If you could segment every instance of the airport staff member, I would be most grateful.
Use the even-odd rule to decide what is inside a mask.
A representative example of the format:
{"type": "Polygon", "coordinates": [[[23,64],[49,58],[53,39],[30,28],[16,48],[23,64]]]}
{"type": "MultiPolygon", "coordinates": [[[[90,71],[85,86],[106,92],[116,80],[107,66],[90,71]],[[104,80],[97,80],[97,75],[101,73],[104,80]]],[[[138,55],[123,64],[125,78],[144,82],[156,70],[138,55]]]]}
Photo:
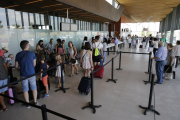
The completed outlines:
{"type": "Polygon", "coordinates": [[[166,64],[167,53],[167,49],[164,47],[164,43],[161,41],[159,42],[158,43],[158,49],[156,53],[155,52],[155,57],[154,57],[150,59],[155,59],[156,63],[156,68],[157,82],[154,83],[161,84],[162,84],[163,80],[162,81],[164,71],[164,67],[166,64]]]}

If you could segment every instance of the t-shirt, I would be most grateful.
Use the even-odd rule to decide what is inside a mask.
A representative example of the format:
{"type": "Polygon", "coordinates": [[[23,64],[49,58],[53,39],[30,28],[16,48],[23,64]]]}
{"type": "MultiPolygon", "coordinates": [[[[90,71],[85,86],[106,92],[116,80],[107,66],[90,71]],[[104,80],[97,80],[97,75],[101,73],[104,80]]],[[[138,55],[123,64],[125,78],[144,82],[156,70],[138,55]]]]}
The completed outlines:
{"type": "Polygon", "coordinates": [[[103,43],[103,51],[107,51],[107,43],[103,43]]]}
{"type": "Polygon", "coordinates": [[[1,55],[0,58],[0,80],[3,80],[7,79],[7,75],[8,77],[4,64],[4,59],[1,55]]]}
{"type": "MultiPolygon", "coordinates": [[[[42,65],[41,63],[40,69],[44,71],[45,70],[47,70],[47,63],[43,63],[42,65]]],[[[42,78],[43,76],[44,78],[47,74],[47,71],[43,72],[42,78]]]]}
{"type": "Polygon", "coordinates": [[[100,51],[101,47],[102,49],[103,47],[102,43],[98,42],[95,42],[95,44],[94,42],[92,46],[95,50],[96,46],[100,51]]]}
{"type": "Polygon", "coordinates": [[[12,65],[12,59],[7,57],[3,59],[5,60],[3,61],[7,64],[8,62],[11,67],[12,65]]]}
{"type": "Polygon", "coordinates": [[[149,42],[150,44],[153,39],[153,37],[148,38],[150,39],[149,42]]]}
{"type": "Polygon", "coordinates": [[[4,58],[4,54],[3,50],[0,50],[0,55],[3,59],[4,58]]]}
{"type": "Polygon", "coordinates": [[[17,53],[15,61],[19,63],[20,69],[20,75],[24,77],[25,77],[35,74],[34,61],[35,58],[36,60],[36,57],[34,53],[33,52],[27,51],[28,52],[25,51],[20,51],[22,52],[17,53]],[[21,61],[20,60],[23,55],[24,55],[21,61]],[[24,53],[26,52],[25,56],[24,53]]]}
{"type": "Polygon", "coordinates": [[[158,41],[153,41],[154,45],[153,47],[157,49],[158,47],[158,41]]]}
{"type": "Polygon", "coordinates": [[[166,65],[171,65],[171,60],[174,59],[175,59],[175,55],[174,50],[168,50],[168,52],[166,60],[167,61],[166,65]]]}
{"type": "Polygon", "coordinates": [[[128,39],[128,43],[131,43],[132,41],[131,37],[126,38],[128,39]]]}
{"type": "Polygon", "coordinates": [[[161,41],[165,43],[164,44],[166,43],[166,38],[161,38],[160,42],[161,41]]]}

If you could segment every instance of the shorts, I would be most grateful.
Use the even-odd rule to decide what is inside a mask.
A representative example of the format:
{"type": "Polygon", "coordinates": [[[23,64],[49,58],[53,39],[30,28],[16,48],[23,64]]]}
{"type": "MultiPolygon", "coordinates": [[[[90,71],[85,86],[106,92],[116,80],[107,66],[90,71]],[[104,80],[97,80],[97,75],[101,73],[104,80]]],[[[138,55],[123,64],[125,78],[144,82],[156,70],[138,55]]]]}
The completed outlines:
{"type": "MultiPolygon", "coordinates": [[[[3,79],[5,80],[0,80],[0,87],[1,87],[8,84],[8,79],[3,79]]],[[[4,92],[8,90],[8,87],[3,87],[5,88],[0,89],[0,93],[4,92]]]]}
{"type": "Polygon", "coordinates": [[[93,56],[93,62],[100,62],[101,60],[101,55],[97,56],[93,56]]]}
{"type": "MultiPolygon", "coordinates": [[[[34,75],[33,77],[26,79],[22,81],[21,80],[22,87],[22,91],[25,92],[29,91],[29,83],[30,85],[31,90],[36,90],[37,89],[36,82],[36,78],[34,75]]],[[[21,78],[26,78],[22,76],[21,76],[21,78]]]]}
{"type": "Polygon", "coordinates": [[[43,77],[42,80],[44,86],[47,86],[47,83],[48,75],[47,75],[43,77]]]}

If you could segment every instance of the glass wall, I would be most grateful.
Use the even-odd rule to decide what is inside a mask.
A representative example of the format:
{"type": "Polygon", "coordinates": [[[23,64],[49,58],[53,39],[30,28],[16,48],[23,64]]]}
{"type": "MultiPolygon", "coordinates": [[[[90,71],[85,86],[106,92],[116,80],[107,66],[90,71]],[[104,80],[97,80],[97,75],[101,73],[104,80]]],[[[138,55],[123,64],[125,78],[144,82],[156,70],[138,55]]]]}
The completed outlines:
{"type": "MultiPolygon", "coordinates": [[[[81,20],[76,20],[68,19],[67,22],[78,23],[79,27],[77,28],[79,28],[77,32],[65,32],[59,31],[59,23],[64,21],[65,23],[65,19],[57,16],[49,16],[49,24],[52,25],[52,30],[38,29],[33,29],[32,26],[36,24],[39,25],[45,25],[45,21],[44,14],[32,13],[23,12],[15,11],[10,9],[0,8],[0,49],[6,45],[9,49],[9,53],[4,55],[8,57],[8,54],[12,54],[16,55],[21,49],[19,45],[22,40],[28,40],[30,45],[30,51],[31,51],[35,52],[36,48],[36,46],[39,40],[43,40],[45,45],[49,42],[50,38],[54,38],[54,43],[52,44],[56,45],[56,38],[60,38],[66,41],[65,44],[65,48],[68,48],[68,41],[72,41],[76,48],[79,50],[81,49],[82,42],[84,38],[84,36],[87,36],[89,40],[99,34],[102,38],[103,37],[107,36],[109,32],[107,31],[108,27],[108,26],[104,27],[101,32],[100,30],[100,22],[89,22],[81,20]],[[7,9],[7,13],[6,15],[6,11],[7,9]],[[92,30],[91,28],[93,28],[93,32],[92,30]],[[9,21],[7,19],[8,17],[9,21]]],[[[102,24],[105,26],[105,23],[102,24]]],[[[13,63],[14,65],[14,60],[13,63]]]]}
{"type": "Polygon", "coordinates": [[[177,40],[180,40],[180,30],[175,30],[174,32],[173,41],[173,45],[176,45],[177,40]]]}
{"type": "Polygon", "coordinates": [[[149,36],[151,33],[154,38],[157,34],[158,31],[159,33],[159,27],[160,23],[158,22],[145,22],[141,23],[122,23],[121,25],[122,33],[127,32],[129,33],[127,34],[136,35],[140,37],[145,36],[149,36]]]}

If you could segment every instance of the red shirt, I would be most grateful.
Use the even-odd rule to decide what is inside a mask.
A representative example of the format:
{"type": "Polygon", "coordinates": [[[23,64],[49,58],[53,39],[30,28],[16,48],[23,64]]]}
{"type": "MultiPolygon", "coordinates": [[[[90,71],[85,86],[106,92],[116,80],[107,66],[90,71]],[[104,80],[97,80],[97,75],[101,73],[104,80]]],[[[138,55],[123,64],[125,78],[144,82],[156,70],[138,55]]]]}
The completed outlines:
{"type": "Polygon", "coordinates": [[[4,54],[3,50],[0,50],[0,55],[3,59],[4,58],[4,54]]]}

